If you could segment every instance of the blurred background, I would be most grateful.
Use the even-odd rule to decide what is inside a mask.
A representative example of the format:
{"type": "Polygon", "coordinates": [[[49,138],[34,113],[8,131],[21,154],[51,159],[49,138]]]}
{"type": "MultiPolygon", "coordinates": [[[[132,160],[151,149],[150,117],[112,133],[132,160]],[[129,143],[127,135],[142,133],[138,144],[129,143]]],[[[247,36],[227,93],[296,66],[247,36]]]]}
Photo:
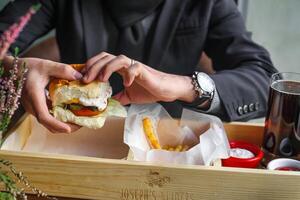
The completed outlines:
{"type": "MultiPolygon", "coordinates": [[[[279,71],[286,71],[299,72],[300,48],[300,11],[299,13],[300,4],[299,0],[250,0],[236,0],[238,4],[238,7],[244,17],[248,30],[252,32],[253,40],[262,45],[270,52],[273,62],[279,71]]],[[[6,5],[9,0],[0,0],[0,10],[6,5]]],[[[52,32],[45,37],[53,36],[54,32],[52,32]]]]}
{"type": "Polygon", "coordinates": [[[252,32],[254,41],[266,47],[270,53],[273,61],[279,71],[285,71],[300,72],[299,68],[300,52],[300,11],[299,13],[300,4],[299,0],[250,0],[238,0],[239,7],[245,19],[248,30],[252,32]]]}

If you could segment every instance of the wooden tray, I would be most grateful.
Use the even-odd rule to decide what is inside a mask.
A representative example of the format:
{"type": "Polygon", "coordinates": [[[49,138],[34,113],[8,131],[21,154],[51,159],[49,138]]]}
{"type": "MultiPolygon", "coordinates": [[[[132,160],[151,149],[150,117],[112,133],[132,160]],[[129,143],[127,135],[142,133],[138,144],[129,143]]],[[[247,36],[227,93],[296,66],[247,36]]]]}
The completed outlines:
{"type": "MultiPolygon", "coordinates": [[[[12,161],[17,169],[23,172],[29,179],[33,185],[52,195],[58,196],[88,199],[142,200],[214,200],[218,199],[227,200],[253,200],[257,199],[266,200],[293,199],[300,199],[300,173],[296,172],[278,171],[271,171],[260,169],[251,169],[181,165],[155,164],[117,159],[110,159],[71,155],[59,155],[43,153],[34,153],[18,151],[14,151],[0,150],[0,158],[12,161]]],[[[245,140],[260,145],[262,140],[263,126],[259,124],[233,123],[224,125],[230,140],[245,140]]],[[[109,126],[109,131],[105,134],[110,134],[123,131],[124,122],[114,122],[114,127],[108,121],[106,128],[109,126]]],[[[116,149],[122,143],[116,145],[116,149]]],[[[25,126],[22,123],[19,127],[25,126]]]]}

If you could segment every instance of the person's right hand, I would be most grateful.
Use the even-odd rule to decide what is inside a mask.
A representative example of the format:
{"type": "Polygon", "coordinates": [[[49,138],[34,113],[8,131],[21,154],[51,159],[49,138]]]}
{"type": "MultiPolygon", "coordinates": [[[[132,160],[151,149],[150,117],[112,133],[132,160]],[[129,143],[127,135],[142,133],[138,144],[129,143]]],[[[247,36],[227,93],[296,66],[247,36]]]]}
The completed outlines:
{"type": "Polygon", "coordinates": [[[20,58],[21,63],[26,63],[28,70],[21,98],[21,102],[24,107],[26,111],[34,115],[40,123],[53,133],[69,133],[78,130],[79,126],[62,122],[56,119],[50,114],[47,106],[45,93],[45,89],[51,77],[60,78],[70,80],[82,79],[82,74],[78,72],[69,65],[41,59],[35,58],[20,58]]]}

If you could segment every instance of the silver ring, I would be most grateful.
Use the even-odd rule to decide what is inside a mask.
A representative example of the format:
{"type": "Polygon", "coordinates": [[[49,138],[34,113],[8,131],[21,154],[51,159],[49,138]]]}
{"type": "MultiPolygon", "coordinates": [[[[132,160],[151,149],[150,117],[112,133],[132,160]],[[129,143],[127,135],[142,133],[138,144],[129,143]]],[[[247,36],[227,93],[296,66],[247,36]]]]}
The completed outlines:
{"type": "Polygon", "coordinates": [[[131,59],[131,62],[129,68],[130,68],[137,62],[133,59],[131,59]]]}

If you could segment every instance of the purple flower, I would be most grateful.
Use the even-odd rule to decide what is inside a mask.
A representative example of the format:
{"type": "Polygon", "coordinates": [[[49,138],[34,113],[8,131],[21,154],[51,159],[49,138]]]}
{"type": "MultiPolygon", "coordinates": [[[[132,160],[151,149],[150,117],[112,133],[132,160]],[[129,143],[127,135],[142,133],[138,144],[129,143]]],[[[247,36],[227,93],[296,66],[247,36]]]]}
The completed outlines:
{"type": "Polygon", "coordinates": [[[20,18],[18,22],[10,26],[9,29],[4,32],[1,37],[0,42],[0,59],[2,60],[6,54],[8,50],[11,45],[16,39],[25,26],[30,20],[33,14],[34,15],[40,7],[40,4],[30,7],[26,14],[20,18]]]}
{"type": "Polygon", "coordinates": [[[0,140],[2,135],[3,131],[5,131],[9,123],[11,118],[18,107],[19,103],[18,101],[21,95],[22,89],[23,84],[25,80],[25,74],[27,70],[25,63],[23,64],[19,63],[16,56],[14,60],[12,66],[6,66],[11,69],[7,72],[4,72],[4,67],[3,69],[2,61],[12,43],[14,43],[17,38],[22,30],[30,20],[33,14],[35,14],[40,7],[40,3],[38,5],[30,7],[28,11],[24,16],[20,17],[19,21],[9,27],[9,29],[4,32],[0,38],[0,72],[1,70],[0,77],[0,140]]]}

